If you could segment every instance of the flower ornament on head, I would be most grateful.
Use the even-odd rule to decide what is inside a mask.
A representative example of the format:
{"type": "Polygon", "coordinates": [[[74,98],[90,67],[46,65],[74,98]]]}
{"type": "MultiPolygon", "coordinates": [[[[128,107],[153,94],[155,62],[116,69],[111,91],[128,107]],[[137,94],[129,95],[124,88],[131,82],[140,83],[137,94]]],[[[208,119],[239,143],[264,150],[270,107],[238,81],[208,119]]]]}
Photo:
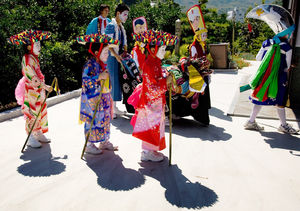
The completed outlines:
{"type": "Polygon", "coordinates": [[[138,34],[134,34],[132,35],[134,40],[137,41],[144,43],[147,45],[154,46],[160,46],[164,45],[169,46],[176,45],[178,41],[178,37],[167,32],[159,31],[149,30],[138,34]]]}
{"type": "Polygon", "coordinates": [[[163,46],[172,46],[177,44],[178,42],[178,37],[167,32],[151,30],[149,30],[138,34],[134,34],[132,35],[134,40],[138,42],[142,42],[142,43],[146,44],[146,48],[147,48],[150,54],[152,54],[150,48],[150,46],[155,46],[155,51],[154,55],[156,56],[156,55],[158,51],[158,47],[163,46]]]}
{"type": "Polygon", "coordinates": [[[84,35],[76,37],[76,39],[78,43],[83,44],[90,43],[89,49],[89,53],[90,53],[95,57],[99,59],[102,49],[104,44],[113,45],[119,45],[119,41],[112,38],[107,35],[103,34],[104,35],[98,34],[92,34],[88,35],[84,35]],[[99,43],[101,44],[97,55],[96,56],[92,50],[92,44],[94,43],[99,43]]]}
{"type": "Polygon", "coordinates": [[[37,30],[29,29],[31,30],[26,30],[22,32],[12,36],[6,40],[11,44],[16,45],[26,45],[30,46],[28,48],[30,51],[30,53],[36,55],[34,56],[38,56],[40,52],[40,41],[47,39],[51,36],[51,33],[48,31],[37,30]]]}
{"type": "Polygon", "coordinates": [[[15,45],[22,45],[20,44],[30,45],[34,43],[35,42],[41,41],[47,39],[51,36],[51,33],[48,31],[34,30],[30,29],[32,30],[26,30],[18,34],[11,36],[8,40],[9,43],[15,45]]]}

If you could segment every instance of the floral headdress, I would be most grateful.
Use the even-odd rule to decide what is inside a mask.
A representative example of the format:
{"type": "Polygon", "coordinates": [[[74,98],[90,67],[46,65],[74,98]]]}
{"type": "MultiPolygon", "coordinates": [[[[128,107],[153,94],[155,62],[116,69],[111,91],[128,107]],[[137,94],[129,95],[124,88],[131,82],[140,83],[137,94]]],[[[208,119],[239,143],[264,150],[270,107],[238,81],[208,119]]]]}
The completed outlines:
{"type": "Polygon", "coordinates": [[[90,43],[98,43],[109,44],[118,45],[119,43],[119,41],[112,38],[107,35],[95,34],[92,34],[88,35],[84,35],[76,37],[77,42],[81,44],[90,43]]]}
{"type": "Polygon", "coordinates": [[[36,42],[47,39],[51,36],[51,33],[48,31],[34,30],[30,29],[32,30],[26,30],[18,34],[11,36],[8,40],[9,43],[15,45],[19,45],[24,44],[29,45],[35,42],[36,42]]]}
{"type": "Polygon", "coordinates": [[[132,35],[134,40],[142,42],[146,44],[160,46],[164,45],[169,46],[176,45],[178,41],[178,37],[167,32],[159,31],[149,30],[139,34],[134,34],[132,35]]]}

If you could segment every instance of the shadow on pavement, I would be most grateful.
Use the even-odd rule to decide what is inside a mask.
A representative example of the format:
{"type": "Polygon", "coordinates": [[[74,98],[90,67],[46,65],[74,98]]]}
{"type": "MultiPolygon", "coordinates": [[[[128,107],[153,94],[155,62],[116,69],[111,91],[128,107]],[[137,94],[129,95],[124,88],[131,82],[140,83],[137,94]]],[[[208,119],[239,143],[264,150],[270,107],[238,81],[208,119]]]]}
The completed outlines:
{"type": "Polygon", "coordinates": [[[220,119],[226,120],[227,121],[231,121],[232,123],[232,117],[225,115],[225,113],[221,110],[217,108],[213,107],[209,110],[209,115],[212,116],[216,117],[220,119]]]}
{"type": "Polygon", "coordinates": [[[212,190],[204,186],[197,182],[193,183],[187,178],[183,175],[181,170],[179,169],[177,165],[168,166],[168,160],[166,157],[162,162],[158,163],[150,162],[140,162],[141,168],[139,170],[142,174],[153,178],[159,181],[162,187],[166,188],[165,195],[168,202],[176,206],[181,208],[198,209],[205,207],[209,207],[214,205],[218,201],[218,197],[216,193],[212,190]]]}
{"type": "Polygon", "coordinates": [[[48,144],[43,144],[42,148],[36,149],[29,147],[27,147],[26,151],[19,158],[25,161],[30,161],[18,167],[17,170],[19,173],[25,176],[38,177],[48,177],[52,175],[56,175],[60,174],[65,171],[66,167],[66,165],[62,163],[57,161],[57,160],[62,159],[68,159],[67,155],[64,155],[64,157],[52,157],[50,145],[48,144]]]}
{"type": "MultiPolygon", "coordinates": [[[[188,119],[181,118],[180,120],[176,120],[173,125],[173,129],[172,131],[173,133],[184,137],[191,138],[199,138],[204,141],[226,141],[230,139],[231,139],[232,135],[224,132],[226,130],[225,129],[211,124],[207,127],[203,127],[201,124],[196,121],[188,119]]],[[[166,133],[170,130],[166,128],[166,133]]]]}
{"type": "Polygon", "coordinates": [[[130,122],[132,115],[128,114],[126,114],[122,116],[118,116],[115,120],[114,118],[111,122],[111,124],[114,126],[122,132],[128,134],[132,134],[133,128],[130,123],[130,122]]]}
{"type": "Polygon", "coordinates": [[[122,163],[122,159],[112,151],[103,151],[103,154],[97,156],[91,155],[85,155],[85,159],[89,168],[90,168],[94,171],[98,178],[97,181],[102,188],[114,191],[128,191],[139,187],[145,183],[145,179],[143,175],[139,172],[133,169],[125,168],[122,163]]]}
{"type": "Polygon", "coordinates": [[[300,135],[293,135],[285,134],[277,132],[268,132],[260,131],[261,135],[265,137],[264,141],[268,144],[269,144],[271,148],[278,148],[282,149],[291,150],[300,151],[300,135]]]}

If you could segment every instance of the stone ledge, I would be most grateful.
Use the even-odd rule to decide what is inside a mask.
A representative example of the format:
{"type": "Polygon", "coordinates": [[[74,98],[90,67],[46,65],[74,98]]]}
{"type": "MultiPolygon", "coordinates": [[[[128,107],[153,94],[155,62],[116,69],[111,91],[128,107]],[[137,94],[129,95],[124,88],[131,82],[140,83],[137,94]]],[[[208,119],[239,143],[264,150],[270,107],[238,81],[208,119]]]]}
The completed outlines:
{"type": "MultiPolygon", "coordinates": [[[[73,98],[78,97],[79,97],[81,93],[81,89],[80,89],[69,92],[61,95],[52,97],[48,99],[47,100],[47,106],[50,107],[57,104],[73,98]]],[[[0,122],[3,122],[10,119],[18,117],[23,115],[23,114],[20,107],[19,107],[6,111],[0,113],[0,122]]]]}

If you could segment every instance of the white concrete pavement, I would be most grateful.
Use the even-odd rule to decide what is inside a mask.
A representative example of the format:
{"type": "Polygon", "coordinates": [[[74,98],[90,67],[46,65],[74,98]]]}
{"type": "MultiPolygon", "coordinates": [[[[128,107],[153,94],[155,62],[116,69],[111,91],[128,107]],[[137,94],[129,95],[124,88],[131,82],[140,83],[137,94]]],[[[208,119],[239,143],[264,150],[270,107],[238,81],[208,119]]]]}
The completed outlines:
{"type": "MultiPolygon", "coordinates": [[[[237,72],[217,72],[212,75],[211,90],[212,108],[210,112],[211,116],[211,125],[203,128],[189,117],[175,122],[173,129],[173,149],[172,164],[169,168],[167,158],[162,163],[140,162],[141,141],[131,136],[130,115],[113,120],[111,130],[111,140],[114,144],[119,146],[119,151],[111,152],[106,151],[100,156],[86,156],[86,161],[81,160],[80,156],[84,141],[83,126],[78,124],[79,98],[74,98],[48,108],[49,127],[50,131],[48,135],[53,141],[49,144],[44,144],[41,149],[26,148],[24,155],[20,151],[26,138],[23,117],[14,118],[0,123],[0,147],[2,152],[0,162],[0,211],[25,210],[131,210],[184,210],[189,209],[241,211],[263,211],[267,210],[278,211],[286,210],[293,211],[300,211],[300,136],[291,136],[277,132],[278,120],[268,120],[262,119],[256,120],[265,126],[265,132],[246,131],[242,128],[246,118],[225,116],[230,107],[243,74],[248,74],[247,69],[237,72]]],[[[168,157],[168,148],[162,152],[168,157]]],[[[168,127],[165,134],[168,141],[168,127]]],[[[125,109],[124,105],[118,104],[121,108],[125,109]]],[[[249,71],[256,66],[252,66],[249,71]]]]}

